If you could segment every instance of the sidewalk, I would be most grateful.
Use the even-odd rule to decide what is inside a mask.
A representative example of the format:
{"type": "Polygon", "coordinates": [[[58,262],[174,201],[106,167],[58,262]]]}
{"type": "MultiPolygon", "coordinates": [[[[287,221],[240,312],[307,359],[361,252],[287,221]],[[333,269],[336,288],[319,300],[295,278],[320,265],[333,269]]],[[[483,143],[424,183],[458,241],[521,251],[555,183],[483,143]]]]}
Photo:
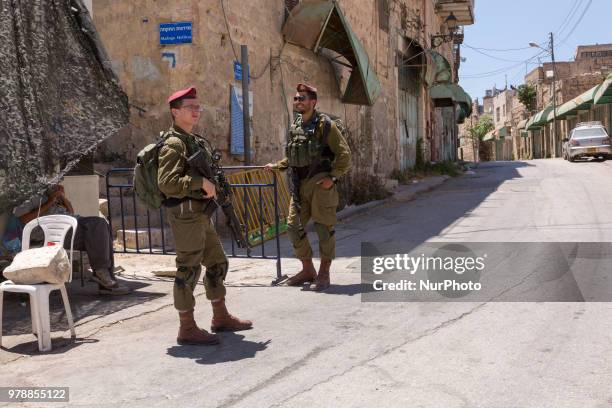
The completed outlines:
{"type": "MultiPolygon", "coordinates": [[[[120,254],[116,255],[116,264],[125,270],[117,276],[134,291],[126,296],[102,296],[97,294],[97,285],[86,281],[82,288],[79,273],[75,273],[74,280],[69,285],[68,290],[75,321],[78,342],[87,342],[104,329],[166,309],[173,310],[172,288],[174,279],[155,276],[154,271],[174,271],[174,255],[120,254]]],[[[30,312],[24,301],[13,294],[5,294],[4,308],[3,341],[4,350],[0,352],[0,365],[38,354],[36,339],[31,333],[30,312]]],[[[397,186],[390,198],[361,205],[347,207],[338,213],[339,225],[337,233],[338,240],[354,235],[348,226],[350,217],[365,214],[372,209],[389,203],[410,201],[420,194],[432,190],[446,181],[449,176],[437,176],[424,179],[414,184],[397,186]]],[[[275,260],[230,258],[230,267],[226,285],[239,291],[249,287],[269,287],[276,274],[275,260]]],[[[60,353],[73,347],[58,291],[52,294],[50,301],[53,354],[60,353]]],[[[290,244],[284,235],[281,239],[282,273],[289,274],[299,268],[299,262],[293,258],[290,244]]],[[[352,269],[353,258],[338,259],[333,266],[335,270],[352,269]]],[[[203,288],[197,288],[196,301],[200,304],[205,301],[203,288]]],[[[269,255],[275,253],[271,242],[265,246],[269,255]]],[[[310,235],[313,248],[317,246],[316,237],[310,235]]]]}

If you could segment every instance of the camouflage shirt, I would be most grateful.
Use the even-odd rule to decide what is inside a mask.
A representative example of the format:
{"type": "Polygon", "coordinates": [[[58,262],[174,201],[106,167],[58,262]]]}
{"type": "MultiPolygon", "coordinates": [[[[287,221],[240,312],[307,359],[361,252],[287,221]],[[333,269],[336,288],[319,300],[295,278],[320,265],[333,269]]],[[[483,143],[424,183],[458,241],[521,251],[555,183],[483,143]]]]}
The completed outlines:
{"type": "MultiPolygon", "coordinates": [[[[330,130],[328,135],[327,144],[334,156],[331,166],[330,176],[338,178],[348,173],[351,167],[351,152],[346,140],[334,122],[332,121],[330,130]]],[[[303,123],[302,127],[312,126],[312,122],[315,117],[317,121],[316,126],[317,128],[315,133],[316,137],[321,137],[325,123],[321,118],[320,114],[315,111],[313,118],[309,123],[303,123]]],[[[286,157],[274,164],[276,169],[285,170],[288,168],[288,160],[286,157]]]]}
{"type": "MultiPolygon", "coordinates": [[[[204,195],[202,188],[203,177],[188,174],[187,158],[201,148],[196,139],[198,136],[186,132],[179,127],[175,125],[166,132],[166,140],[159,152],[158,185],[160,190],[166,197],[179,199],[184,198],[203,199],[204,195]]],[[[208,149],[204,149],[210,158],[211,154],[208,149]]]]}

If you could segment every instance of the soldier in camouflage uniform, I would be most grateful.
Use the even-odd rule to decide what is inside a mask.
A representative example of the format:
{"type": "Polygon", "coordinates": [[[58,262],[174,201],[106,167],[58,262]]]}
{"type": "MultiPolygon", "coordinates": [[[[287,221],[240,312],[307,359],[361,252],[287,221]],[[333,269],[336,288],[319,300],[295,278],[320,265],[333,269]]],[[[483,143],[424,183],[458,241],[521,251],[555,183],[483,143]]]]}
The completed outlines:
{"type": "Polygon", "coordinates": [[[216,197],[216,189],[214,183],[205,178],[189,174],[187,158],[201,149],[211,158],[212,149],[207,140],[191,132],[199,120],[202,109],[198,103],[195,87],[175,92],[168,100],[174,124],[163,136],[165,142],[159,152],[158,187],[166,197],[165,203],[175,242],[177,271],[173,289],[174,305],[179,312],[180,326],[177,342],[181,344],[217,344],[219,340],[218,336],[198,327],[193,316],[195,301],[193,293],[204,265],[206,270],[203,280],[207,298],[212,302],[213,316],[211,326],[213,332],[225,330],[230,331],[246,330],[252,327],[252,322],[239,319],[229,314],[225,305],[225,290],[224,282],[228,269],[228,262],[218,236],[211,221],[210,212],[206,212],[207,206],[215,204],[211,201],[216,197]]]}
{"type": "Polygon", "coordinates": [[[336,214],[339,198],[336,184],[339,178],[347,173],[351,166],[351,153],[348,144],[334,122],[327,116],[318,112],[315,108],[317,101],[317,89],[305,84],[298,84],[294,102],[294,110],[299,114],[290,129],[285,158],[276,163],[267,164],[266,169],[290,170],[292,194],[288,219],[288,234],[294,248],[296,256],[302,263],[302,270],[287,281],[287,285],[300,286],[307,282],[315,283],[311,288],[318,291],[324,290],[330,286],[330,267],[335,255],[335,235],[336,214]],[[318,274],[312,261],[313,253],[305,231],[305,226],[312,217],[318,238],[321,261],[318,274]]]}

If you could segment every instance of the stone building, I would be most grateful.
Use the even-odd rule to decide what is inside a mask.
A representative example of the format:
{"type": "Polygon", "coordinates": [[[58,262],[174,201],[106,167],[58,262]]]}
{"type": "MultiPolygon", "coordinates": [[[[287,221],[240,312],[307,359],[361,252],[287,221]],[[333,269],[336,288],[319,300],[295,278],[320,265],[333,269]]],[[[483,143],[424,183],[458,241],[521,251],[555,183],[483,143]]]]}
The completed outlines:
{"type": "Polygon", "coordinates": [[[516,92],[512,98],[511,119],[511,127],[513,156],[517,160],[531,159],[531,139],[528,138],[528,133],[524,131],[525,125],[529,116],[529,113],[527,109],[520,101],[518,97],[518,92],[516,92]]]}
{"type": "Polygon", "coordinates": [[[471,115],[465,119],[464,123],[459,125],[459,139],[460,143],[459,152],[459,159],[465,161],[476,162],[480,161],[478,152],[480,147],[480,141],[473,137],[470,132],[470,129],[476,125],[484,111],[483,105],[480,105],[478,98],[473,100],[472,111],[471,115]]]}
{"type": "MultiPolygon", "coordinates": [[[[592,115],[588,109],[577,111],[575,115],[570,115],[562,120],[557,120],[556,141],[553,137],[553,114],[551,114],[553,101],[553,64],[549,62],[533,70],[525,76],[525,82],[535,86],[537,91],[537,112],[543,112],[547,110],[537,123],[531,125],[527,136],[531,141],[533,158],[561,157],[562,141],[578,122],[591,120],[595,116],[605,116],[605,106],[597,107],[592,115]],[[545,116],[551,116],[549,122],[545,116]]],[[[586,45],[577,47],[575,60],[557,62],[555,75],[556,99],[556,105],[559,107],[579,96],[590,89],[601,84],[607,74],[612,71],[612,43],[603,45],[586,45]]]]}
{"type": "Polygon", "coordinates": [[[474,23],[474,0],[376,0],[300,1],[262,0],[245,2],[234,0],[171,1],[167,0],[147,1],[91,0],[94,21],[132,105],[131,125],[105,144],[106,151],[133,161],[138,150],[156,138],[160,130],[171,125],[166,100],[171,91],[193,85],[197,88],[204,110],[199,131],[225,152],[224,162],[240,163],[242,157],[238,140],[231,136],[242,121],[232,121],[232,93],[241,87],[235,76],[236,61],[240,59],[240,44],[248,45],[250,88],[252,92],[252,163],[261,164],[282,157],[288,125],[292,119],[291,104],[297,82],[307,82],[319,88],[319,110],[341,119],[347,127],[357,170],[385,177],[393,170],[413,167],[418,153],[426,160],[456,159],[457,146],[457,117],[460,111],[456,100],[443,107],[430,97],[429,89],[435,85],[456,86],[462,31],[450,36],[451,21],[460,26],[474,23]],[[160,27],[181,27],[190,27],[183,44],[177,36],[172,44],[161,44],[160,27]],[[286,28],[299,27],[308,38],[300,38],[299,31],[286,28]],[[301,12],[305,7],[320,13],[301,12]],[[314,44],[311,49],[304,42],[314,44]]]}

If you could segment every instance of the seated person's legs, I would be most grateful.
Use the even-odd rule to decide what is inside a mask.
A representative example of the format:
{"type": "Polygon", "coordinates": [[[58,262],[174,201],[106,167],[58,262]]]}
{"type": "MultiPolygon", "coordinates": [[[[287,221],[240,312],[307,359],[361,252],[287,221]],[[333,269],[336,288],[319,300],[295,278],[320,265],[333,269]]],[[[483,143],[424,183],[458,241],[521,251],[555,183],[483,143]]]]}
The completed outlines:
{"type": "MultiPolygon", "coordinates": [[[[110,229],[107,222],[104,218],[92,216],[94,217],[79,217],[77,230],[74,241],[74,249],[83,251],[86,251],[93,273],[92,279],[100,285],[100,289],[113,290],[121,289],[124,293],[126,288],[119,286],[115,279],[113,271],[114,263],[110,229]]],[[[70,236],[67,236],[64,247],[69,248],[70,244],[70,236]]]]}

